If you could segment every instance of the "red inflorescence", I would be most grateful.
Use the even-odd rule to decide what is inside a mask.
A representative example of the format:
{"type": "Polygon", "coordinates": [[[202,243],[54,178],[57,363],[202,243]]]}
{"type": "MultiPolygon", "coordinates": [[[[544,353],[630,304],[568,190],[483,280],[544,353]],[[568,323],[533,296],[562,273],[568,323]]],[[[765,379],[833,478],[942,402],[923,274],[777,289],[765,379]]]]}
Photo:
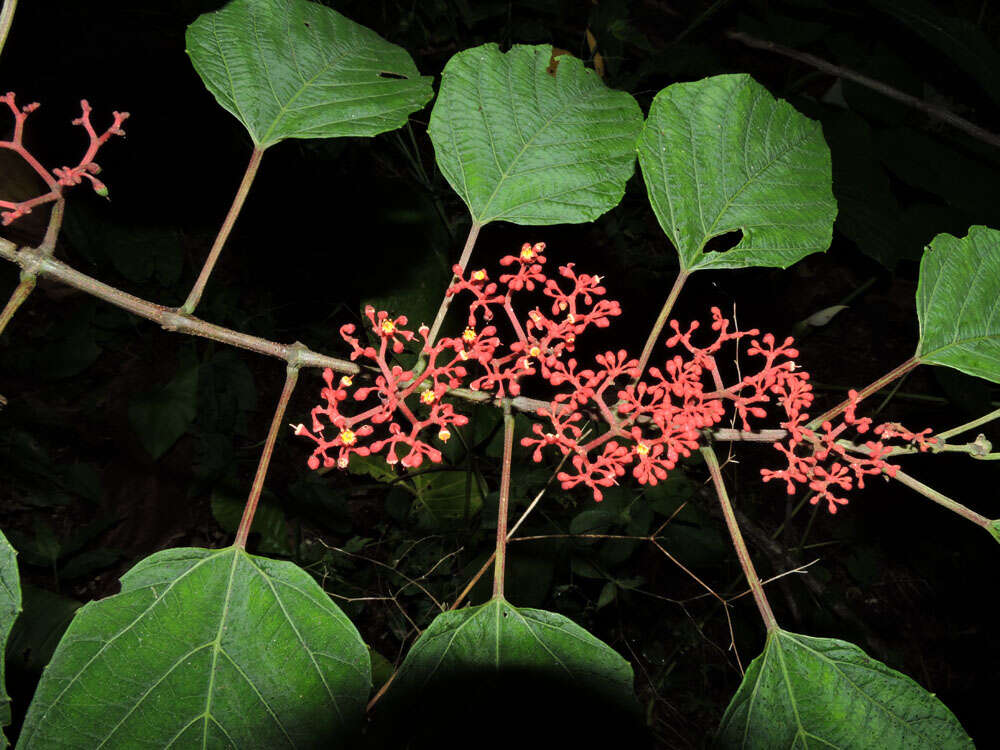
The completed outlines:
{"type": "Polygon", "coordinates": [[[122,125],[129,116],[127,112],[113,112],[113,124],[100,135],[95,131],[90,120],[91,108],[87,100],[81,100],[82,115],[71,123],[82,126],[89,138],[88,148],[76,166],[57,167],[49,171],[23,146],[24,123],[28,115],[39,107],[39,103],[30,103],[20,108],[16,103],[13,91],[0,96],[0,103],[6,104],[14,118],[14,133],[9,141],[0,141],[0,148],[17,152],[24,160],[46,183],[48,192],[27,200],[20,201],[0,200],[0,208],[9,209],[0,213],[0,224],[5,226],[31,212],[34,207],[60,199],[63,187],[77,185],[87,178],[97,194],[107,197],[108,193],[106,185],[95,176],[102,170],[94,160],[99,150],[113,135],[125,136],[122,125]]]}
{"type": "Polygon", "coordinates": [[[883,460],[892,451],[881,439],[901,438],[927,450],[934,439],[889,423],[873,429],[881,440],[864,443],[867,453],[860,456],[836,441],[849,425],[862,435],[872,427],[870,418],[856,419],[857,394],[853,392],[842,424],[836,428],[825,422],[820,433],[806,427],[813,396],[809,375],[794,362],[799,355],[790,337],[778,346],[773,335],[732,329],[718,308],[712,308],[714,340],[701,347],[691,341],[700,324],[692,322],[685,332],[675,320],[666,346],[686,350],[667,360],[662,368],[650,367],[648,380],[640,380],[639,363],[623,350],[597,355],[593,368],[581,367],[572,355],[577,337],[591,326],[606,327],[621,311],[617,302],[605,299],[600,277],[577,273],[571,264],[559,267],[559,280],[545,275],[544,243],[525,244],[518,255],[503,257],[501,265],[514,268],[493,283],[484,269],[468,272],[455,265],[456,280],[447,294],[471,293],[467,326],[460,336],[431,343],[426,325],[409,332],[406,318],[365,309],[377,346],[363,346],[354,335],[354,326],[344,326],[340,333],[352,348],[351,360],[366,359],[376,367],[375,384],[354,388],[352,400],[361,403],[376,397],[377,404],[348,415],[342,411],[354,379],[325,371],[324,404],[312,410],[312,430],[298,424],[295,431],[317,443],[308,465],[346,468],[350,456],[386,452],[386,461],[410,467],[441,459],[441,451],[422,437],[429,427],[437,431],[437,441],[448,441],[451,426],[468,422],[441,398],[470,379],[468,388],[494,392],[499,397],[518,396],[522,377],[538,375],[559,391],[537,414],[541,419],[521,442],[541,462],[544,448],[554,447],[570,459],[568,468],[556,476],[565,490],[583,484],[601,501],[603,488],[615,485],[629,470],[640,484],[656,484],[702,444],[703,431],[722,422],[729,401],[745,430],[751,430],[750,419],[766,419],[768,405],[780,407],[788,440],[774,444],[788,461],[785,470],[762,470],[763,480],[784,479],[791,494],[800,483],[814,490],[813,504],[826,498],[831,514],[847,500],[832,493],[863,486],[864,475],[896,471],[883,460]],[[749,357],[759,358],[760,365],[734,385],[725,388],[714,358],[724,345],[750,336],[749,357]],[[396,354],[415,341],[427,366],[419,372],[388,363],[389,350],[396,354]],[[550,301],[520,318],[511,304],[516,293],[538,289],[550,301]],[[504,348],[493,320],[502,310],[514,334],[514,342],[504,348]],[[607,428],[589,438],[589,425],[596,417],[607,428]],[[385,424],[387,436],[374,437],[375,425],[385,424]],[[482,373],[470,377],[467,366],[477,363],[482,373]],[[336,436],[324,436],[331,425],[336,436]]]}

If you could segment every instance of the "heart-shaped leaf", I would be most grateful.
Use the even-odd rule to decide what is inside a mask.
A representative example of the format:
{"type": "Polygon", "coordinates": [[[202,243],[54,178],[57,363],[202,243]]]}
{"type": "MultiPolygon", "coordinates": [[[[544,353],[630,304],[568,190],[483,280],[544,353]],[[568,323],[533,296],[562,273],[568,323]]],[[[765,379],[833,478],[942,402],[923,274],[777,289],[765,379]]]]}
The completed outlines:
{"type": "MultiPolygon", "coordinates": [[[[570,746],[579,732],[594,740],[593,734],[620,732],[621,747],[637,747],[629,742],[630,720],[639,716],[633,690],[633,674],[630,665],[615,651],[565,617],[548,611],[513,607],[500,597],[481,605],[439,614],[411,647],[386,696],[387,705],[380,707],[376,720],[406,716],[419,704],[422,720],[419,727],[403,721],[397,730],[434,737],[436,719],[470,728],[497,715],[516,716],[523,727],[532,727],[531,742],[538,746],[550,736],[544,733],[548,726],[570,746]]],[[[417,747],[436,746],[417,742],[417,747]]]]}
{"type": "Polygon", "coordinates": [[[965,238],[957,238],[948,234],[937,234],[925,252],[921,262],[916,300],[920,334],[916,356],[922,363],[948,366],[969,374],[1000,383],[1000,231],[981,226],[972,226],[965,238]]]}
{"type": "MultiPolygon", "coordinates": [[[[8,638],[14,623],[21,610],[21,591],[15,552],[2,532],[0,532],[0,729],[7,726],[11,720],[10,701],[5,689],[5,661],[4,654],[8,638]]],[[[8,747],[8,743],[5,736],[0,731],[0,749],[8,747]]]]}
{"type": "Polygon", "coordinates": [[[628,93],[607,88],[594,71],[585,68],[580,60],[565,54],[554,60],[550,45],[516,45],[505,54],[494,44],[487,44],[454,54],[445,67],[439,93],[431,115],[429,132],[441,172],[467,205],[474,222],[479,225],[501,220],[523,225],[546,225],[592,221],[618,204],[634,168],[634,146],[642,121],[641,109],[628,93]]]}
{"type": "Polygon", "coordinates": [[[408,53],[370,30],[321,5],[307,0],[234,0],[220,10],[200,16],[187,30],[187,51],[199,76],[220,104],[243,123],[257,147],[263,149],[287,138],[323,138],[349,136],[371,136],[403,126],[411,113],[422,108],[432,96],[431,77],[421,77],[408,53]]]}
{"type": "Polygon", "coordinates": [[[165,550],[142,561],[123,577],[121,593],[80,608],[40,681],[23,727],[19,747],[210,747],[270,748],[347,746],[361,723],[370,686],[370,661],[367,649],[353,625],[310,576],[293,564],[252,556],[236,548],[165,550]]]}
{"type": "Polygon", "coordinates": [[[785,268],[810,254],[828,249],[837,208],[832,194],[830,155],[819,124],[800,114],[788,102],[774,99],[767,90],[747,75],[720,75],[696,82],[671,85],[656,94],[638,142],[639,159],[650,202],[662,228],[676,247],[682,270],[768,266],[785,268]],[[741,241],[726,252],[703,252],[710,238],[742,230],[741,241]]]}
{"type": "Polygon", "coordinates": [[[934,696],[905,675],[873,659],[855,645],[836,639],[817,638],[776,630],[769,634],[764,653],[752,661],[722,720],[716,743],[724,748],[917,748],[973,748],[971,741],[954,715],[934,696]]]}
{"type": "Polygon", "coordinates": [[[185,433],[196,417],[197,413],[199,366],[193,362],[183,362],[181,371],[170,381],[160,388],[148,393],[138,395],[131,400],[128,411],[129,422],[147,451],[154,459],[158,459],[172,447],[185,433]]]}
{"type": "Polygon", "coordinates": [[[466,520],[479,512],[483,503],[479,472],[454,470],[456,471],[439,471],[416,475],[412,479],[416,497],[415,512],[421,526],[425,528],[438,528],[466,520]]]}

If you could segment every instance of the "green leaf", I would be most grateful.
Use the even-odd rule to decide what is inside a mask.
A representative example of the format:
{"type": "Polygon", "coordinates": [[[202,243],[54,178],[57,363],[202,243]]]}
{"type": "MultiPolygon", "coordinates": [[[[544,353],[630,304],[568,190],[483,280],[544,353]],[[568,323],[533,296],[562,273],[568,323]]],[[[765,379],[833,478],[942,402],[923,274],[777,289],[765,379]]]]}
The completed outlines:
{"type": "Polygon", "coordinates": [[[721,75],[695,82],[670,85],[656,95],[638,142],[639,159],[650,202],[662,228],[677,249],[682,270],[768,266],[786,268],[811,253],[825,251],[830,243],[836,208],[831,186],[831,159],[819,124],[800,114],[788,102],[774,99],[767,90],[747,75],[721,75]],[[726,252],[703,252],[710,238],[742,230],[741,241],[726,252]]]}
{"type": "Polygon", "coordinates": [[[23,610],[12,630],[8,647],[8,665],[37,680],[50,660],[62,636],[68,627],[75,613],[82,605],[76,600],[25,583],[22,588],[23,610]]]}
{"type": "MultiPolygon", "coordinates": [[[[940,10],[931,3],[921,0],[868,0],[877,7],[892,15],[948,58],[960,69],[979,83],[982,88],[996,103],[1000,103],[1000,84],[995,73],[1000,66],[1000,57],[987,35],[970,21],[940,10]]],[[[941,68],[935,55],[935,67],[941,68]]]]}
{"type": "Polygon", "coordinates": [[[993,519],[987,529],[987,530],[996,541],[1000,544],[1000,519],[993,519]]]}
{"type": "Polygon", "coordinates": [[[346,746],[361,722],[371,682],[369,652],[352,624],[308,574],[290,563],[252,556],[235,548],[216,550],[187,548],[162,551],[142,561],[122,578],[122,593],[81,607],[43,675],[25,721],[18,747],[214,747],[265,748],[346,746]]]}
{"type": "Polygon", "coordinates": [[[916,232],[890,188],[888,176],[879,163],[870,126],[859,115],[845,111],[823,121],[824,132],[833,154],[833,187],[839,210],[835,227],[855,243],[862,252],[878,261],[890,270],[894,270],[900,260],[919,260],[921,244],[915,237],[916,232]]]}
{"type": "Polygon", "coordinates": [[[973,226],[966,237],[960,239],[948,234],[939,234],[925,251],[921,264],[916,299],[920,333],[920,339],[915,356],[923,363],[947,366],[995,382],[1000,382],[1000,231],[981,226],[973,226]]]}
{"type": "Polygon", "coordinates": [[[416,501],[413,506],[419,522],[423,527],[435,527],[453,525],[475,515],[482,507],[483,498],[478,472],[455,471],[434,471],[415,475],[412,480],[415,489],[416,501]]]}
{"type": "Polygon", "coordinates": [[[166,453],[187,430],[197,415],[198,379],[198,364],[186,367],[166,385],[152,392],[138,396],[131,401],[128,410],[129,422],[143,446],[154,460],[166,453]]]}
{"type": "MultiPolygon", "coordinates": [[[[0,729],[7,726],[11,721],[10,699],[5,689],[5,660],[4,655],[8,639],[15,621],[22,610],[21,603],[21,591],[15,551],[11,546],[2,532],[0,532],[0,729]]],[[[8,743],[5,736],[0,731],[0,749],[8,747],[8,743]]]]}
{"type": "Polygon", "coordinates": [[[951,712],[934,696],[905,675],[873,659],[855,645],[837,639],[817,638],[776,630],[769,634],[764,653],[752,661],[722,720],[717,739],[719,747],[762,748],[973,748],[972,742],[951,712]]]}
{"type": "MultiPolygon", "coordinates": [[[[406,731],[433,733],[437,715],[447,721],[461,721],[463,728],[490,715],[517,716],[519,725],[532,728],[532,746],[541,746],[536,730],[557,726],[559,732],[620,729],[638,708],[633,692],[633,669],[617,652],[563,616],[543,610],[516,608],[499,598],[482,605],[439,614],[410,649],[386,697],[388,718],[398,711],[403,715],[419,706],[422,714],[419,728],[407,722],[406,731]],[[585,720],[590,711],[596,711],[599,723],[585,720]],[[572,712],[574,719],[568,721],[563,711],[572,712]],[[545,721],[532,722],[532,715],[545,721]]],[[[621,747],[636,747],[625,740],[621,747]]]]}
{"type": "Polygon", "coordinates": [[[242,121],[258,149],[263,149],[288,138],[320,138],[374,135],[401,127],[412,113],[422,108],[432,96],[431,77],[421,77],[407,52],[333,10],[306,0],[235,0],[216,12],[204,14],[187,28],[187,51],[197,72],[221,106],[242,121]]]}
{"type": "Polygon", "coordinates": [[[439,95],[431,113],[429,131],[440,170],[468,207],[473,221],[481,226],[497,219],[523,225],[546,225],[592,221],[619,203],[634,169],[634,146],[642,121],[641,109],[629,93],[608,89],[597,75],[574,56],[561,55],[552,74],[552,47],[517,45],[504,54],[492,43],[459,52],[450,59],[443,72],[439,95]]]}

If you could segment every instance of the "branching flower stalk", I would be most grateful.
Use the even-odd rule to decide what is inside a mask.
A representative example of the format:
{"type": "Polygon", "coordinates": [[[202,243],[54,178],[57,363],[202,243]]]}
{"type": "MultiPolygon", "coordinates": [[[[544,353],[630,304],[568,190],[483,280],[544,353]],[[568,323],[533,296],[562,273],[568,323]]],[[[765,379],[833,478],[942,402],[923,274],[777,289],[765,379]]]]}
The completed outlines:
{"type": "MultiPolygon", "coordinates": [[[[113,124],[100,136],[94,129],[90,120],[91,108],[86,100],[81,100],[82,115],[72,123],[82,126],[88,135],[89,145],[77,166],[56,168],[49,172],[23,144],[25,122],[29,114],[38,108],[38,102],[19,107],[16,103],[15,93],[9,92],[0,97],[0,103],[6,104],[14,119],[14,129],[10,140],[0,142],[0,149],[13,151],[38,174],[48,188],[48,192],[24,201],[0,200],[0,222],[4,227],[41,205],[53,203],[46,232],[39,249],[43,255],[51,256],[54,251],[57,237],[62,225],[65,205],[63,189],[88,178],[97,194],[107,197],[107,188],[96,176],[101,169],[94,160],[100,148],[114,135],[124,136],[122,124],[129,114],[113,112],[113,124]]],[[[0,315],[0,335],[4,331],[9,321],[35,288],[37,278],[34,272],[22,269],[19,282],[0,315]]],[[[5,3],[0,14],[0,51],[12,17],[14,3],[5,3]]]]}
{"type": "Polygon", "coordinates": [[[616,485],[629,469],[639,483],[653,485],[667,477],[681,459],[702,447],[703,436],[723,419],[729,403],[742,422],[738,434],[751,433],[750,420],[767,418],[770,406],[780,408],[784,437],[774,446],[786,459],[787,469],[762,469],[763,480],[784,479],[789,493],[806,483],[813,492],[810,503],[825,501],[831,514],[848,501],[840,492],[864,486],[864,476],[897,470],[884,461],[894,448],[884,441],[898,438],[926,452],[935,444],[929,429],[914,433],[893,422],[872,427],[872,420],[854,415],[863,394],[851,391],[841,425],[824,421],[818,431],[806,425],[813,396],[809,375],[794,362],[799,354],[789,336],[780,345],[772,334],[735,330],[717,308],[712,309],[714,340],[702,346],[692,340],[700,325],[694,321],[685,330],[673,319],[667,346],[687,352],[668,359],[663,368],[650,367],[648,380],[639,381],[639,363],[623,351],[597,354],[595,369],[583,369],[573,356],[577,337],[591,326],[606,327],[621,311],[617,302],[605,299],[601,277],[578,273],[570,263],[559,268],[559,280],[545,274],[545,243],[525,244],[518,255],[504,256],[500,264],[513,270],[493,282],[484,268],[468,273],[455,265],[456,281],[447,294],[471,294],[466,328],[461,336],[433,342],[425,325],[416,332],[406,329],[407,319],[368,307],[369,336],[377,345],[362,345],[352,325],[342,327],[341,335],[352,348],[351,360],[368,359],[380,374],[357,387],[350,376],[336,382],[332,369],[324,373],[323,403],[312,410],[312,426],[295,425],[296,433],[316,443],[308,466],[346,468],[352,454],[366,456],[385,452],[387,462],[413,469],[424,461],[441,462],[441,449],[424,436],[425,427],[435,429],[437,442],[447,442],[452,428],[468,421],[442,399],[457,394],[468,377],[471,392],[491,391],[501,399],[520,398],[522,378],[540,378],[558,391],[535,409],[538,420],[521,443],[541,462],[544,449],[556,447],[571,464],[556,476],[564,490],[583,484],[599,502],[604,488],[616,485]],[[725,387],[715,360],[723,345],[751,338],[746,353],[761,365],[725,387]],[[390,359],[418,340],[428,366],[418,374],[393,364],[390,359]],[[536,306],[524,315],[515,310],[514,297],[538,289],[548,300],[546,309],[536,306]],[[858,456],[840,441],[846,429],[876,435],[858,456]],[[585,440],[582,425],[597,415],[607,428],[585,440]],[[496,323],[505,317],[514,341],[505,347],[496,323]],[[477,377],[468,370],[474,365],[481,370],[477,377]]]}
{"type": "Polygon", "coordinates": [[[124,136],[123,123],[130,114],[126,112],[113,112],[113,124],[100,135],[96,132],[90,120],[91,108],[87,100],[81,100],[82,115],[71,123],[82,126],[87,133],[89,141],[87,149],[76,166],[57,167],[49,171],[23,146],[24,125],[28,115],[40,107],[37,102],[18,107],[14,92],[9,92],[0,96],[0,104],[6,104],[14,119],[14,131],[10,140],[0,142],[0,148],[12,151],[20,156],[46,184],[48,192],[24,201],[13,201],[0,199],[0,210],[0,224],[5,226],[41,205],[59,200],[62,196],[63,188],[79,184],[85,179],[89,181],[96,192],[103,197],[109,196],[106,185],[95,176],[101,171],[95,160],[98,151],[113,135],[124,136]]]}

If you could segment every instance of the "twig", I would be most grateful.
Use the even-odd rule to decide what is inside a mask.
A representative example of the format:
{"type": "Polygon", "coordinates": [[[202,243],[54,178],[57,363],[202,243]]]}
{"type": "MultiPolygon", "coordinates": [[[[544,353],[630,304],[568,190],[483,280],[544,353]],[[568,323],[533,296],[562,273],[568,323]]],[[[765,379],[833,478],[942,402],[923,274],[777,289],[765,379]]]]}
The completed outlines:
{"type": "Polygon", "coordinates": [[[979,140],[995,147],[1000,147],[1000,135],[986,130],[972,123],[948,110],[898,90],[882,82],[856,72],[848,68],[836,65],[811,54],[801,52],[785,46],[757,38],[743,32],[727,31],[725,36],[753,48],[765,50],[793,59],[839,78],[850,80],[886,96],[923,112],[933,118],[948,124],[979,140]]]}
{"type": "Polygon", "coordinates": [[[35,248],[25,248],[19,251],[8,241],[0,238],[0,256],[17,264],[28,273],[50,277],[144,318],[154,321],[167,330],[198,336],[277,358],[300,367],[328,367],[344,374],[358,374],[358,366],[348,361],[318,353],[299,343],[285,345],[215,325],[191,316],[180,315],[176,310],[133,296],[86,275],[35,248]]]}

